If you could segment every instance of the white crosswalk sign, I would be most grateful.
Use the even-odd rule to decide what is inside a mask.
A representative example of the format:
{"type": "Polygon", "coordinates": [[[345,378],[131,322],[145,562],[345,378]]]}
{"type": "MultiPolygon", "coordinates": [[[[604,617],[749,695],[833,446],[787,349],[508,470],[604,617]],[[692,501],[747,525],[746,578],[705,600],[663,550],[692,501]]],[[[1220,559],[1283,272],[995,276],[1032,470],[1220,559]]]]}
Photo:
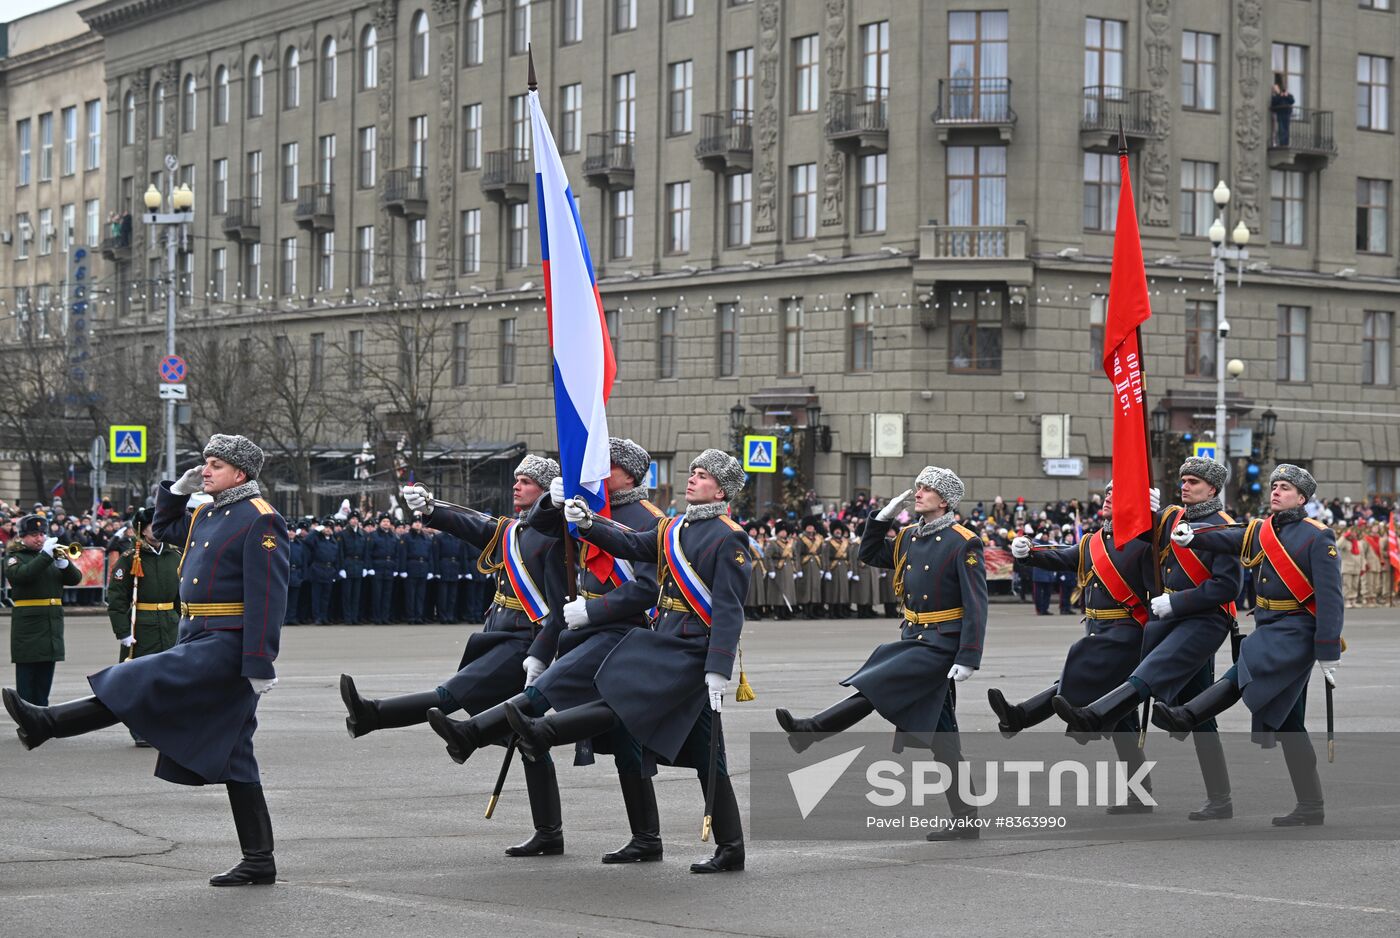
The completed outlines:
{"type": "Polygon", "coordinates": [[[744,459],[743,466],[746,472],[770,473],[776,472],[777,468],[775,455],[776,451],[777,440],[776,436],[744,436],[744,459]]]}
{"type": "Polygon", "coordinates": [[[144,463],[146,459],[147,426],[142,425],[111,425],[109,435],[109,443],[110,461],[114,463],[144,463]]]}

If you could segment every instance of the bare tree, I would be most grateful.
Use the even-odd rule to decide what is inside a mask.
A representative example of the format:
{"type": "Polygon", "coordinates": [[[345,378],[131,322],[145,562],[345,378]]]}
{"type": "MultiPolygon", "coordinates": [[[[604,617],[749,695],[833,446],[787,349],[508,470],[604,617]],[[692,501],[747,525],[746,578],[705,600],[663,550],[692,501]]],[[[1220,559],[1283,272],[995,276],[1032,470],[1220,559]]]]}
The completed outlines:
{"type": "Polygon", "coordinates": [[[256,440],[265,436],[273,396],[256,361],[262,350],[250,335],[210,334],[198,336],[184,345],[183,354],[189,365],[192,415],[194,419],[185,430],[186,441],[197,448],[214,432],[239,433],[256,440]]]}

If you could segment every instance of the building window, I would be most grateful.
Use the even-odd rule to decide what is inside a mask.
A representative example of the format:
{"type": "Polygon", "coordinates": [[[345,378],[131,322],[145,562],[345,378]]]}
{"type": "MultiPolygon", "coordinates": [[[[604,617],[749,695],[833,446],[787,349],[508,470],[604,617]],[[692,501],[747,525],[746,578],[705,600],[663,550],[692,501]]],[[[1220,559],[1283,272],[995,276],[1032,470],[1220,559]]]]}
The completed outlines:
{"type": "Polygon", "coordinates": [[[513,157],[516,161],[530,160],[532,141],[528,95],[513,95],[509,100],[511,119],[511,146],[514,152],[513,157]]]}
{"type": "Polygon", "coordinates": [[[297,108],[300,102],[300,66],[299,51],[296,46],[291,46],[286,51],[284,56],[282,78],[283,100],[282,105],[284,110],[289,110],[297,108]]]}
{"type": "Polygon", "coordinates": [[[18,155],[17,170],[17,185],[22,186],[30,184],[32,176],[32,151],[31,128],[30,120],[26,118],[17,122],[17,151],[18,155]]]}
{"type": "Polygon", "coordinates": [[[327,101],[337,98],[338,81],[337,43],[334,37],[328,36],[323,40],[321,52],[321,69],[320,73],[321,83],[321,99],[327,101]]]}
{"type": "Polygon", "coordinates": [[[244,299],[258,299],[261,295],[261,243],[254,242],[244,246],[243,259],[242,294],[244,299]]]}
{"type": "Polygon", "coordinates": [[[672,379],[676,377],[676,307],[662,307],[657,310],[657,379],[672,379]]]}
{"type": "Polygon", "coordinates": [[[688,18],[694,15],[694,0],[670,0],[670,18],[674,20],[688,18]]]}
{"type": "Polygon", "coordinates": [[[528,262],[528,206],[525,202],[507,206],[507,269],[519,269],[525,267],[528,262]]]}
{"type": "Polygon", "coordinates": [[[420,79],[427,76],[429,67],[430,40],[428,18],[424,11],[420,10],[415,12],[411,22],[410,53],[410,79],[420,79]]]}
{"type": "Polygon", "coordinates": [[[359,87],[362,91],[376,88],[378,84],[377,29],[372,25],[366,25],[361,32],[360,39],[359,62],[359,87]]]}
{"type": "Polygon", "coordinates": [[[53,171],[53,150],[54,150],[52,113],[46,113],[39,116],[40,157],[39,162],[39,181],[48,181],[52,179],[53,171]]]}
{"type": "Polygon", "coordinates": [[[375,229],[373,225],[359,226],[356,230],[356,285],[360,287],[372,286],[374,278],[375,229]]]}
{"type": "Polygon", "coordinates": [[[561,22],[560,45],[569,45],[580,42],[583,37],[583,0],[561,0],[561,22]]]}
{"type": "Polygon", "coordinates": [[[222,126],[228,123],[230,111],[230,90],[228,69],[221,65],[216,71],[215,77],[213,103],[213,122],[215,126],[222,126]]]}
{"type": "Polygon", "coordinates": [[[254,57],[249,66],[247,90],[247,117],[252,118],[262,117],[264,111],[264,69],[262,61],[259,57],[254,57]]]}
{"type": "Polygon", "coordinates": [[[633,250],[634,192],[629,189],[615,191],[611,193],[611,258],[616,259],[631,258],[633,250]]]}
{"type": "Polygon", "coordinates": [[[228,188],[228,162],[226,158],[213,160],[213,208],[214,214],[221,215],[227,213],[228,188]]]}
{"type": "MultiPolygon", "coordinates": [[[[1084,75],[1084,86],[1100,89],[1105,97],[1120,97],[1124,80],[1124,39],[1127,27],[1125,22],[1090,16],[1085,18],[1084,75]]],[[[983,13],[982,18],[983,38],[1006,39],[1006,13],[983,13]],[[990,31],[987,27],[992,22],[997,23],[990,31]]],[[[1000,44],[997,77],[1005,77],[1005,41],[1000,44]]],[[[987,77],[984,44],[983,61],[983,72],[972,72],[987,77]]],[[[970,19],[974,14],[949,14],[970,19]]],[[[968,40],[973,38],[969,31],[968,40]]]]}
{"type": "Polygon", "coordinates": [[[1389,198],[1391,186],[1390,180],[1368,179],[1362,178],[1357,180],[1356,249],[1361,252],[1383,254],[1388,253],[1389,198]]]}
{"type": "MultiPolygon", "coordinates": [[[[949,43],[949,101],[952,117],[964,120],[975,118],[996,119],[1006,115],[1008,104],[1007,79],[1008,69],[1008,13],[1004,11],[961,11],[948,13],[949,43]]],[[[1083,81],[1086,86],[1121,86],[1122,24],[1090,17],[1086,19],[1083,81]],[[1115,70],[1120,77],[1114,81],[1115,70]]]]}
{"type": "Polygon", "coordinates": [[[210,258],[210,294],[212,299],[222,301],[226,298],[227,278],[227,248],[216,248],[211,251],[210,258]]]}
{"type": "Polygon", "coordinates": [[[1292,246],[1304,245],[1305,217],[1306,173],[1294,170],[1272,170],[1270,176],[1270,240],[1275,243],[1292,246]]]}
{"type": "MultiPolygon", "coordinates": [[[[949,224],[956,227],[975,227],[998,228],[1005,225],[1006,167],[1006,148],[1002,146],[949,146],[947,150],[947,199],[949,224]]],[[[957,256],[1005,256],[1004,231],[971,232],[953,247],[957,256]]]]}
{"type": "Polygon", "coordinates": [[[530,45],[531,35],[531,0],[510,0],[510,50],[513,55],[524,54],[530,45]]]}
{"type": "Polygon", "coordinates": [[[317,143],[318,156],[317,182],[321,184],[321,191],[328,191],[335,179],[334,166],[336,154],[336,138],[334,134],[319,136],[317,143]]]}
{"type": "Polygon", "coordinates": [[[1393,313],[1389,311],[1364,311],[1362,362],[1363,366],[1362,383],[1368,385],[1387,386],[1391,384],[1391,365],[1393,345],[1393,313]]]}
{"type": "Polygon", "coordinates": [[[318,392],[322,390],[324,385],[325,347],[325,333],[312,333],[309,338],[308,390],[318,392]]]}
{"type": "Polygon", "coordinates": [[[482,160],[482,140],[481,127],[482,111],[480,102],[463,106],[463,120],[462,169],[468,171],[480,169],[482,160]]]}
{"type": "Polygon", "coordinates": [[[177,255],[178,279],[178,299],[182,307],[188,307],[193,299],[194,279],[194,252],[185,250],[177,255]]]}
{"type": "Polygon", "coordinates": [[[348,354],[347,373],[348,385],[353,388],[358,388],[363,384],[364,374],[364,330],[350,330],[348,334],[347,349],[348,354]]]}
{"type": "Polygon", "coordinates": [[[582,83],[573,83],[560,88],[561,114],[560,153],[577,153],[581,148],[582,126],[582,83]]]}
{"type": "Polygon", "coordinates": [[[68,107],[61,110],[62,135],[61,170],[61,176],[70,176],[76,174],[77,156],[77,107],[68,107]]]}
{"type": "Polygon", "coordinates": [[[124,97],[122,116],[122,139],[123,145],[134,145],[135,141],[136,107],[135,93],[129,90],[124,97]]]}
{"type": "Polygon", "coordinates": [[[398,376],[400,387],[410,391],[416,383],[418,371],[416,367],[418,362],[417,331],[413,325],[400,325],[398,332],[398,376]]]}
{"type": "Polygon", "coordinates": [[[419,115],[409,118],[409,148],[410,166],[416,179],[425,174],[428,148],[428,127],[426,115],[419,115]]]}
{"type": "Polygon", "coordinates": [[[1183,108],[1210,111],[1216,110],[1217,53],[1218,37],[1214,34],[1188,31],[1182,33],[1182,52],[1181,91],[1183,108]]]}
{"type": "Polygon", "coordinates": [[[181,125],[182,132],[189,133],[197,129],[197,91],[196,80],[193,74],[185,76],[181,98],[181,125]]]}
{"type": "Polygon", "coordinates": [[[1306,66],[1307,50],[1305,46],[1277,42],[1271,44],[1271,71],[1282,76],[1284,80],[1284,85],[1295,98],[1295,108],[1303,106],[1306,89],[1306,66]]]}
{"type": "Polygon", "coordinates": [[[1215,379],[1217,370],[1215,356],[1217,315],[1215,301],[1187,300],[1185,314],[1185,376],[1215,379]]]}
{"type": "Polygon", "coordinates": [[[481,212],[478,208],[461,211],[461,273],[474,274],[480,271],[481,212]]]}
{"type": "Polygon", "coordinates": [[[469,322],[457,322],[453,324],[452,341],[452,383],[454,387],[463,387],[467,385],[468,381],[469,347],[469,322]]]}
{"type": "Polygon", "coordinates": [[[61,228],[60,235],[61,253],[68,254],[76,238],[76,205],[69,203],[61,206],[60,224],[61,228]]]}
{"type": "Polygon", "coordinates": [[[816,234],[816,163],[808,163],[792,166],[789,170],[789,240],[804,240],[814,238],[816,234]]]}
{"type": "Polygon", "coordinates": [[[880,21],[862,25],[860,31],[861,76],[866,100],[882,100],[887,97],[890,83],[889,21],[880,21]]]}
{"type": "Polygon", "coordinates": [[[360,189],[371,189],[376,185],[377,175],[376,157],[377,139],[377,128],[373,125],[360,128],[357,135],[358,145],[358,169],[357,184],[360,189]]]}
{"type": "Polygon", "coordinates": [[[426,279],[426,254],[427,246],[426,242],[427,222],[423,217],[408,222],[408,243],[407,276],[409,283],[423,283],[426,279]]]}
{"type": "Polygon", "coordinates": [[[1120,184],[1118,158],[1110,154],[1087,152],[1084,157],[1083,224],[1085,230],[1111,232],[1115,230],[1120,184]]]}
{"type": "Polygon", "coordinates": [[[1180,235],[1207,237],[1216,212],[1212,194],[1218,176],[1218,165],[1213,162],[1182,160],[1180,174],[1181,184],[1180,203],[1180,235]]]}
{"type": "Polygon", "coordinates": [[[498,383],[502,385],[513,385],[516,381],[516,318],[506,318],[499,321],[499,342],[498,383]]]}
{"type": "Polygon", "coordinates": [[[886,231],[887,169],[887,154],[879,153],[860,157],[859,188],[858,198],[859,210],[859,233],[877,233],[886,231]]]}
{"type": "Polygon", "coordinates": [[[745,117],[752,111],[754,99],[754,51],[752,47],[748,47],[730,51],[727,57],[729,106],[734,115],[745,117]]]}
{"type": "Polygon", "coordinates": [[[691,133],[693,126],[693,61],[687,60],[669,64],[669,88],[668,103],[669,107],[668,132],[672,135],[691,133]]]}
{"type": "Polygon", "coordinates": [[[281,198],[284,202],[295,201],[298,195],[299,177],[299,144],[295,142],[282,144],[281,189],[281,198]]]}
{"type": "Polygon", "coordinates": [[[848,353],[847,370],[853,373],[873,372],[873,319],[871,298],[870,294],[855,294],[850,299],[850,306],[848,314],[848,353]]]}
{"type": "Polygon", "coordinates": [[[814,34],[793,39],[793,96],[792,105],[794,113],[806,113],[815,112],[820,106],[820,53],[819,36],[814,34]]]}
{"type": "Polygon", "coordinates": [[[334,285],[334,267],[335,251],[333,230],[317,233],[317,266],[316,289],[320,291],[330,291],[334,285]]]}
{"type": "Polygon", "coordinates": [[[158,83],[153,90],[149,116],[152,140],[164,138],[165,124],[165,101],[166,93],[164,85],[158,83]]]}
{"type": "Polygon", "coordinates": [[[750,245],[752,234],[752,172],[732,174],[725,178],[726,194],[726,247],[746,247],[750,245]]]}
{"type": "Polygon", "coordinates": [[[40,208],[38,215],[38,222],[39,256],[47,256],[52,254],[55,232],[53,222],[52,208],[40,208]]]}
{"type": "Polygon", "coordinates": [[[16,213],[17,244],[15,256],[17,260],[29,259],[29,248],[33,235],[33,229],[27,212],[16,213]]]}
{"type": "Polygon", "coordinates": [[[1389,111],[1391,58],[1361,54],[1357,58],[1357,128],[1378,131],[1389,131],[1391,122],[1389,111]]]}
{"type": "Polygon", "coordinates": [[[612,129],[617,132],[633,133],[636,129],[636,72],[630,71],[614,75],[612,79],[612,129]]]}
{"type": "Polygon", "coordinates": [[[716,371],[718,377],[732,377],[736,375],[737,357],[738,320],[739,310],[737,303],[721,303],[717,307],[716,335],[717,339],[716,360],[716,371]]]}
{"type": "Polygon", "coordinates": [[[246,156],[245,189],[244,195],[256,204],[260,202],[262,175],[262,151],[250,151],[246,156]]]}
{"type": "Polygon", "coordinates": [[[800,375],[802,371],[804,316],[803,301],[799,298],[786,298],[780,301],[781,328],[780,343],[780,374],[786,376],[800,375]]]}
{"type": "Polygon", "coordinates": [[[636,0],[614,0],[614,11],[613,32],[622,32],[637,29],[637,17],[636,0]]]}
{"type": "Polygon", "coordinates": [[[483,58],[484,36],[484,26],[482,0],[469,0],[466,11],[464,31],[464,65],[469,66],[476,66],[482,64],[483,58]]]}
{"type": "Polygon", "coordinates": [[[948,289],[940,300],[949,309],[950,345],[949,371],[955,373],[977,373],[1000,374],[1002,367],[1004,297],[1002,290],[977,288],[948,289]]]}
{"type": "Polygon", "coordinates": [[[621,361],[620,354],[621,331],[620,310],[616,309],[604,309],[604,325],[607,335],[609,345],[615,364],[621,361]]]}
{"type": "Polygon", "coordinates": [[[1396,494],[1400,492],[1400,484],[1396,484],[1400,476],[1400,466],[1383,464],[1365,464],[1364,469],[1367,502],[1372,503],[1379,502],[1394,505],[1400,501],[1396,494]]]}
{"type": "Polygon", "coordinates": [[[1306,382],[1308,378],[1308,346],[1309,308],[1300,306],[1279,306],[1278,311],[1277,376],[1278,382],[1306,382]]]}
{"type": "Polygon", "coordinates": [[[689,181],[667,184],[666,189],[667,230],[666,253],[670,254],[687,253],[690,247],[691,185],[689,181]]]}
{"type": "Polygon", "coordinates": [[[281,293],[286,296],[295,295],[297,290],[297,263],[298,245],[296,236],[283,238],[280,243],[280,256],[281,266],[280,275],[281,293]]]}
{"type": "Polygon", "coordinates": [[[85,216],[85,244],[89,247],[96,247],[100,245],[102,236],[102,222],[100,216],[100,204],[98,199],[85,200],[84,206],[85,216]]]}

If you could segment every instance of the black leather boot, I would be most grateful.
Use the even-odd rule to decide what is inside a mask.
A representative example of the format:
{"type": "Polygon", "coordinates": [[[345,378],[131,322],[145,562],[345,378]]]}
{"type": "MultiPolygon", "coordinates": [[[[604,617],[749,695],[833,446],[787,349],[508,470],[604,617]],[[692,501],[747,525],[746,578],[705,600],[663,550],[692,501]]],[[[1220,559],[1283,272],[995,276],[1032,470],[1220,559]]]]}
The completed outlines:
{"type": "MultiPolygon", "coordinates": [[[[933,752],[938,761],[949,767],[951,774],[950,785],[945,795],[949,805],[951,820],[949,826],[936,829],[925,835],[928,842],[964,841],[980,839],[980,829],[976,824],[978,813],[976,808],[966,803],[962,798],[960,784],[963,758],[960,747],[960,738],[957,731],[935,733],[933,740],[933,752]]],[[[969,791],[975,795],[975,788],[969,778],[969,791]]]]}
{"type": "MultiPolygon", "coordinates": [[[[742,871],[745,864],[745,852],[740,811],[730,778],[726,775],[717,775],[711,819],[711,828],[716,844],[715,854],[708,859],[691,864],[690,873],[701,874],[742,871]]],[[[702,773],[702,793],[705,788],[705,775],[702,773]]]]}
{"type": "Polygon", "coordinates": [[[505,849],[506,856],[519,857],[559,855],[564,852],[560,798],[553,761],[541,761],[524,762],[528,794],[535,832],[526,842],[505,849]]]}
{"type": "Polygon", "coordinates": [[[794,718],[787,709],[778,708],[775,712],[780,727],[789,734],[788,741],[795,752],[801,753],[818,741],[845,730],[874,711],[873,704],[863,695],[856,693],[810,718],[794,718]]]}
{"type": "Polygon", "coordinates": [[[1217,715],[1235,704],[1241,697],[1241,690],[1229,678],[1221,678],[1191,700],[1180,706],[1169,707],[1159,700],[1153,707],[1153,723],[1176,735],[1188,733],[1201,723],[1217,715]]]}
{"type": "MultiPolygon", "coordinates": [[[[479,748],[502,740],[509,735],[510,729],[506,716],[505,707],[503,703],[486,710],[466,720],[453,720],[436,707],[427,710],[427,720],[431,728],[445,741],[447,754],[458,764],[463,764],[479,748]]],[[[521,708],[529,706],[530,700],[526,695],[520,694],[510,700],[521,708]]]]}
{"type": "Polygon", "coordinates": [[[1061,696],[1054,696],[1052,703],[1055,713],[1063,719],[1073,732],[1096,733],[1111,731],[1121,719],[1134,711],[1142,699],[1136,686],[1126,681],[1086,707],[1075,707],[1061,696]]]}
{"type": "MultiPolygon", "coordinates": [[[[1113,743],[1119,759],[1126,764],[1126,775],[1131,778],[1146,760],[1143,751],[1137,747],[1137,732],[1115,732],[1112,736],[1113,743]]],[[[1155,806],[1143,802],[1136,794],[1129,792],[1126,803],[1119,805],[1111,805],[1106,808],[1106,814],[1113,815],[1149,814],[1153,812],[1155,806]]],[[[1143,778],[1142,788],[1149,793],[1153,790],[1150,776],[1143,778]]]]}
{"type": "Polygon", "coordinates": [[[378,699],[365,699],[358,695],[353,679],[342,673],[340,683],[341,696],[349,714],[346,719],[346,726],[351,738],[358,738],[376,730],[403,727],[420,724],[427,721],[427,711],[438,706],[442,700],[435,691],[378,699]]]}
{"type": "Polygon", "coordinates": [[[617,721],[616,714],[601,700],[539,718],[530,717],[510,700],[503,705],[510,726],[520,738],[519,747],[523,755],[532,760],[544,758],[553,745],[575,742],[600,735],[613,727],[617,721]]]}
{"type": "Polygon", "coordinates": [[[32,750],[51,738],[64,738],[83,734],[117,724],[120,720],[96,696],[90,696],[61,704],[45,707],[36,706],[24,701],[12,688],[4,688],[2,696],[5,708],[15,723],[18,737],[27,750],[32,750]]]}
{"type": "Polygon", "coordinates": [[[1207,794],[1207,802],[1203,807],[1188,814],[1188,819],[1195,821],[1228,819],[1233,817],[1233,808],[1229,775],[1222,744],[1216,732],[1195,731],[1192,735],[1207,794]]]}
{"type": "Polygon", "coordinates": [[[1058,692],[1059,683],[1057,682],[1017,705],[1008,704],[1000,690],[995,688],[988,689],[989,704],[998,717],[999,722],[998,727],[1004,738],[1011,738],[1021,731],[1044,721],[1053,713],[1052,700],[1058,692]]]}
{"type": "Polygon", "coordinates": [[[275,881],[276,871],[273,853],[274,842],[271,823],[261,783],[228,782],[227,788],[234,821],[242,853],[242,861],[227,871],[210,878],[209,885],[216,886],[272,885],[275,881]]]}
{"type": "Polygon", "coordinates": [[[1307,826],[1318,826],[1324,824],[1324,807],[1322,787],[1316,766],[1316,753],[1306,732],[1282,732],[1278,735],[1295,793],[1297,803],[1292,813],[1272,818],[1272,825],[1280,827],[1307,826]]]}
{"type": "Polygon", "coordinates": [[[602,864],[613,864],[641,862],[655,862],[663,860],[663,846],[659,831],[659,817],[653,784],[651,778],[620,771],[619,779],[632,836],[628,843],[619,850],[602,855],[602,864]]]}

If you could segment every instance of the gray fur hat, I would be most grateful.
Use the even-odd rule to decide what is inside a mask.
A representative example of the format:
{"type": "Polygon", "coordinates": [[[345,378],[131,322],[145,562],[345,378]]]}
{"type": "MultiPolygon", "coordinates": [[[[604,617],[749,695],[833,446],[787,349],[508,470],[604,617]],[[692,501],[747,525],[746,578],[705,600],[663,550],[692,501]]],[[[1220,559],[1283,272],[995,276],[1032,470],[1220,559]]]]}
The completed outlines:
{"type": "Polygon", "coordinates": [[[1311,499],[1316,490],[1316,481],[1310,473],[1295,464],[1278,464],[1269,478],[1270,486],[1275,482],[1281,480],[1292,484],[1307,499],[1311,499]]]}
{"type": "Polygon", "coordinates": [[[551,482],[562,473],[560,467],[555,460],[534,454],[527,454],[515,469],[513,474],[517,476],[523,475],[533,480],[543,489],[549,489],[551,482]]]}
{"type": "Polygon", "coordinates": [[[1179,477],[1189,475],[1196,476],[1215,488],[1218,494],[1222,491],[1227,480],[1228,472],[1227,467],[1223,464],[1214,460],[1196,456],[1186,457],[1179,471],[1179,477]]]}
{"type": "Polygon", "coordinates": [[[257,478],[264,463],[264,452],[247,438],[239,435],[212,434],[202,453],[204,458],[214,457],[245,472],[250,480],[257,478]]]}
{"type": "Polygon", "coordinates": [[[725,494],[727,500],[731,500],[738,495],[746,481],[746,474],[735,457],[720,450],[711,448],[704,451],[692,460],[689,467],[692,471],[697,466],[706,470],[718,483],[725,494]]]}
{"type": "Polygon", "coordinates": [[[631,439],[614,437],[609,437],[610,462],[622,469],[633,479],[635,485],[642,485],[647,477],[651,461],[649,453],[631,439]]]}
{"type": "Polygon", "coordinates": [[[916,486],[927,486],[940,494],[948,504],[948,511],[955,510],[965,493],[964,485],[959,477],[949,469],[933,466],[926,466],[917,476],[915,482],[916,486]]]}

